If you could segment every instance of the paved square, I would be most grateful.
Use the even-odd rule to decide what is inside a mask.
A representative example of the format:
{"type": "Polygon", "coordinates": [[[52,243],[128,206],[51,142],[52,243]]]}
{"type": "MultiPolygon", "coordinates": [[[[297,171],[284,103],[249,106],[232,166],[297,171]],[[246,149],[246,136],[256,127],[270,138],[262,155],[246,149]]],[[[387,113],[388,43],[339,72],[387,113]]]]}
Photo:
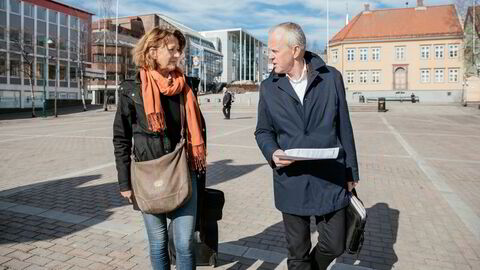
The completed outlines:
{"type": "MultiPolygon", "coordinates": [[[[369,219],[367,225],[365,246],[358,258],[347,255],[340,257],[331,269],[480,269],[480,119],[480,110],[452,105],[388,104],[388,113],[351,112],[358,152],[361,180],[358,193],[368,209],[369,219]]],[[[149,269],[148,250],[142,219],[119,195],[114,164],[112,137],[113,112],[89,111],[84,113],[63,115],[58,118],[5,120],[0,121],[0,269],[149,269]]],[[[286,269],[286,246],[280,214],[273,206],[272,173],[256,145],[253,134],[256,122],[256,106],[233,106],[231,120],[224,120],[219,106],[202,105],[208,128],[208,165],[207,186],[225,191],[226,201],[223,218],[219,223],[220,244],[219,269],[286,269]]],[[[316,235],[312,230],[312,241],[316,235]]]]}

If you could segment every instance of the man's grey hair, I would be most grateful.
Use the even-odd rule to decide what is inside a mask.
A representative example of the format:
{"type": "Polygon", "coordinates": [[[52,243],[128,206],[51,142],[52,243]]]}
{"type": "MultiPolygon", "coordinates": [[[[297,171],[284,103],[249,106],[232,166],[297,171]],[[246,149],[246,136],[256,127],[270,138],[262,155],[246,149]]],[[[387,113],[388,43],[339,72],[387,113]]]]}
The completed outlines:
{"type": "Polygon", "coordinates": [[[298,45],[303,50],[307,49],[306,48],[306,38],[304,33],[300,25],[297,24],[292,22],[287,22],[276,25],[269,30],[269,35],[276,31],[276,30],[280,29],[284,30],[284,32],[287,38],[287,43],[289,47],[292,47],[298,45]]]}

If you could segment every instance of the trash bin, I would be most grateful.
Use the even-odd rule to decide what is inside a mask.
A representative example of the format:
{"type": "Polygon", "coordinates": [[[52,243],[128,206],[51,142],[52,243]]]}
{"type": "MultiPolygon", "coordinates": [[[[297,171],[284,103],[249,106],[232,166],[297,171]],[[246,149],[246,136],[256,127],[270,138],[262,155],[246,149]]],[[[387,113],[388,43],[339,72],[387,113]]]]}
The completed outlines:
{"type": "Polygon", "coordinates": [[[362,95],[360,95],[359,98],[359,102],[361,103],[365,103],[365,97],[362,95]]]}
{"type": "Polygon", "coordinates": [[[379,99],[378,97],[378,112],[386,112],[386,101],[384,97],[380,97],[379,99]]]}

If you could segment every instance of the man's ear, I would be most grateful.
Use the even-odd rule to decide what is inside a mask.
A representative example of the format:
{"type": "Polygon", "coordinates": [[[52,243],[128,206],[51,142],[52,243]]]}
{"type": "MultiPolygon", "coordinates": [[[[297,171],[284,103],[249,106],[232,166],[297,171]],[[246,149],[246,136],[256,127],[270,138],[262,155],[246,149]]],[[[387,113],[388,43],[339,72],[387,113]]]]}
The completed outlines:
{"type": "Polygon", "coordinates": [[[293,48],[294,55],[293,55],[295,59],[298,59],[301,55],[302,50],[301,50],[300,46],[296,45],[293,48]]]}

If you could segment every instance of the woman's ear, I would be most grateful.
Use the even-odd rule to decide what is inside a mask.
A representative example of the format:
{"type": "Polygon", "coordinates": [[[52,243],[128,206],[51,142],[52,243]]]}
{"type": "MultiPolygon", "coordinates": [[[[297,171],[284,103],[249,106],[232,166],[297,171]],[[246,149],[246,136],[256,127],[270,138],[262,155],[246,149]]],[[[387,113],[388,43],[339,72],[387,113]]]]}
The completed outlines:
{"type": "Polygon", "coordinates": [[[151,58],[155,58],[156,56],[157,51],[156,48],[152,47],[151,47],[148,52],[148,53],[151,58]]]}

